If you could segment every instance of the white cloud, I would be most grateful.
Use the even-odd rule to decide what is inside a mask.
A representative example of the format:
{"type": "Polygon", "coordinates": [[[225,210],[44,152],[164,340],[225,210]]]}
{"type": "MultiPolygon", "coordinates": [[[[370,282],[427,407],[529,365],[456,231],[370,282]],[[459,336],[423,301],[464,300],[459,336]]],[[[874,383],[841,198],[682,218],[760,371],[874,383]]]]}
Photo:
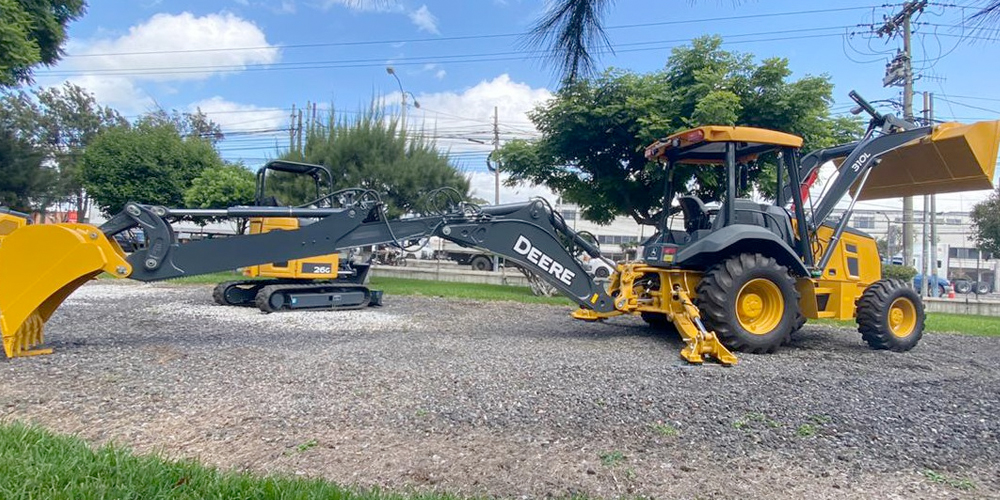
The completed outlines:
{"type": "Polygon", "coordinates": [[[229,101],[219,95],[190,104],[187,109],[192,112],[199,109],[208,116],[211,120],[220,125],[224,133],[231,133],[237,131],[254,131],[276,129],[285,125],[288,118],[288,111],[278,108],[269,108],[229,101]]]}
{"type": "MultiPolygon", "coordinates": [[[[553,204],[558,198],[551,190],[543,186],[537,186],[521,185],[513,188],[503,185],[509,176],[501,173],[500,203],[509,203],[529,200],[530,198],[541,197],[548,199],[553,204]]],[[[492,205],[495,200],[495,178],[493,173],[485,172],[472,172],[466,175],[470,181],[470,195],[487,201],[492,205]]]]}
{"type": "Polygon", "coordinates": [[[172,81],[205,79],[213,75],[241,71],[249,64],[269,64],[280,60],[280,50],[267,42],[264,32],[252,22],[230,13],[213,14],[197,17],[189,12],[177,14],[157,14],[141,24],[131,27],[127,34],[114,38],[78,41],[70,44],[68,52],[72,53],[59,68],[96,75],[110,76],[119,71],[132,80],[172,81]],[[230,49],[226,50],[208,50],[204,49],[230,49]],[[230,50],[237,48],[249,50],[230,50]]]}
{"type": "Polygon", "coordinates": [[[294,14],[296,11],[296,6],[293,0],[283,0],[277,12],[281,13],[294,14]]]}
{"type": "Polygon", "coordinates": [[[94,95],[98,102],[104,105],[113,107],[124,115],[135,115],[156,109],[156,104],[153,98],[141,88],[136,87],[131,80],[121,77],[110,77],[90,75],[83,75],[76,77],[70,77],[68,81],[87,90],[94,95]]]}
{"type": "Polygon", "coordinates": [[[433,72],[435,78],[442,81],[447,74],[446,70],[442,69],[438,64],[429,63],[431,64],[425,64],[422,69],[422,72],[433,72]]]}
{"type": "Polygon", "coordinates": [[[417,26],[419,30],[428,32],[436,35],[440,34],[437,24],[438,20],[430,11],[426,5],[422,5],[419,9],[408,14],[411,21],[417,26]]]}
{"type": "MultiPolygon", "coordinates": [[[[420,109],[409,109],[407,118],[411,128],[423,128],[428,135],[435,136],[439,147],[451,153],[455,164],[469,172],[474,195],[492,202],[494,198],[493,175],[485,171],[485,157],[492,149],[494,107],[497,107],[501,142],[515,138],[535,138],[538,134],[526,113],[553,96],[546,88],[533,88],[527,84],[513,81],[507,73],[490,80],[484,80],[476,85],[460,91],[416,95],[420,105],[420,109]],[[487,144],[478,144],[468,139],[481,141],[487,144]]],[[[544,196],[554,199],[550,191],[542,187],[521,186],[516,188],[501,187],[501,202],[525,200],[533,196],[544,196]]],[[[398,103],[400,98],[398,93],[384,97],[387,103],[398,103]]]]}
{"type": "MultiPolygon", "coordinates": [[[[463,140],[467,137],[491,142],[494,106],[497,110],[502,139],[519,138],[533,138],[538,134],[526,113],[553,96],[546,88],[533,88],[525,83],[514,82],[508,74],[503,74],[491,80],[485,80],[460,92],[447,92],[417,95],[417,99],[421,105],[420,109],[410,110],[408,118],[413,126],[422,126],[429,130],[439,130],[438,135],[455,135],[462,136],[461,148],[456,144],[454,151],[488,151],[489,147],[463,140]]],[[[399,102],[400,96],[398,92],[385,97],[387,102],[399,102]]]]}
{"type": "Polygon", "coordinates": [[[398,11],[402,8],[391,1],[379,0],[320,0],[317,5],[324,10],[328,10],[334,7],[342,7],[357,11],[368,12],[383,12],[398,11]]]}

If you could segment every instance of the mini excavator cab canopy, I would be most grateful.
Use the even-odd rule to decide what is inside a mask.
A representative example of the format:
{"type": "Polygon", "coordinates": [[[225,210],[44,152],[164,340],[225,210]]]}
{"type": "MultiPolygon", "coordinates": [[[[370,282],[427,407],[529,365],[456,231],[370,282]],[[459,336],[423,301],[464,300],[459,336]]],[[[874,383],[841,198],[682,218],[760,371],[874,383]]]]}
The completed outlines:
{"type": "MultiPolygon", "coordinates": [[[[273,193],[275,173],[282,174],[288,177],[311,178],[313,182],[310,188],[315,191],[315,195],[310,200],[320,200],[323,196],[331,191],[333,186],[333,180],[330,171],[324,166],[281,160],[272,160],[259,169],[256,174],[256,188],[255,205],[260,206],[284,206],[291,200],[279,200],[273,193]]],[[[296,186],[304,189],[304,186],[296,186]]]]}

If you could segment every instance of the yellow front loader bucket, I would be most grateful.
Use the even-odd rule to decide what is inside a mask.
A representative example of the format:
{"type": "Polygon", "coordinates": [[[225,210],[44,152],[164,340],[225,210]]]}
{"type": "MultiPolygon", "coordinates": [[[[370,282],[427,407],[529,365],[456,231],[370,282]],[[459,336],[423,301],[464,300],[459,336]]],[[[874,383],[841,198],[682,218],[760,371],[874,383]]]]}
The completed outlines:
{"type": "Polygon", "coordinates": [[[104,271],[120,277],[131,275],[131,268],[118,244],[108,238],[96,227],[84,224],[52,224],[18,227],[0,238],[0,330],[5,354],[8,358],[50,353],[51,349],[32,349],[43,342],[43,326],[63,301],[80,286],[104,271]]]}
{"type": "Polygon", "coordinates": [[[881,157],[881,163],[873,169],[858,199],[866,200],[978,190],[992,189],[1000,140],[1000,121],[984,121],[971,124],[945,123],[937,126],[930,135],[896,149],[881,157]]]}

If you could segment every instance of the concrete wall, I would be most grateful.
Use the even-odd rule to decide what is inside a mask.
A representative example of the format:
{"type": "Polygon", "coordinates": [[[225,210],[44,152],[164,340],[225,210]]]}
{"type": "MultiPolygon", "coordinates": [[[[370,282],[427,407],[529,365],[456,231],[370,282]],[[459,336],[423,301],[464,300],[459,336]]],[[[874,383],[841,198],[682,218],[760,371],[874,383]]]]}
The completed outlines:
{"type": "Polygon", "coordinates": [[[387,277],[430,280],[449,282],[473,283],[520,286],[530,286],[525,276],[515,269],[504,269],[494,272],[473,271],[467,266],[460,266],[451,261],[420,260],[408,259],[406,267],[392,266],[373,266],[371,274],[378,277],[387,277]]]}
{"type": "Polygon", "coordinates": [[[936,298],[923,298],[926,312],[962,314],[988,316],[1000,316],[1000,301],[995,301],[977,300],[973,298],[958,297],[954,299],[936,298]]]}

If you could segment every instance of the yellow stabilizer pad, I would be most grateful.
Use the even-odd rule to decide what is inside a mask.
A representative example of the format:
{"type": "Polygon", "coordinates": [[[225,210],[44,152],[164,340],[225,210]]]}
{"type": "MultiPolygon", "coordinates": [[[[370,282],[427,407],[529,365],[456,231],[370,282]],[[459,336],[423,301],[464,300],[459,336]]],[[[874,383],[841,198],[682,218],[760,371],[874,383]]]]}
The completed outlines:
{"type": "Polygon", "coordinates": [[[864,200],[992,189],[1000,140],[1000,121],[984,121],[968,125],[949,123],[939,125],[929,136],[907,144],[882,156],[882,162],[873,169],[858,199],[864,200]]]}
{"type": "Polygon", "coordinates": [[[12,357],[46,353],[46,350],[31,350],[44,341],[43,332],[44,324],[67,297],[80,286],[103,271],[121,277],[131,275],[131,268],[117,243],[109,240],[97,227],[84,224],[52,224],[21,227],[6,235],[0,243],[0,331],[6,356],[12,357]]]}

